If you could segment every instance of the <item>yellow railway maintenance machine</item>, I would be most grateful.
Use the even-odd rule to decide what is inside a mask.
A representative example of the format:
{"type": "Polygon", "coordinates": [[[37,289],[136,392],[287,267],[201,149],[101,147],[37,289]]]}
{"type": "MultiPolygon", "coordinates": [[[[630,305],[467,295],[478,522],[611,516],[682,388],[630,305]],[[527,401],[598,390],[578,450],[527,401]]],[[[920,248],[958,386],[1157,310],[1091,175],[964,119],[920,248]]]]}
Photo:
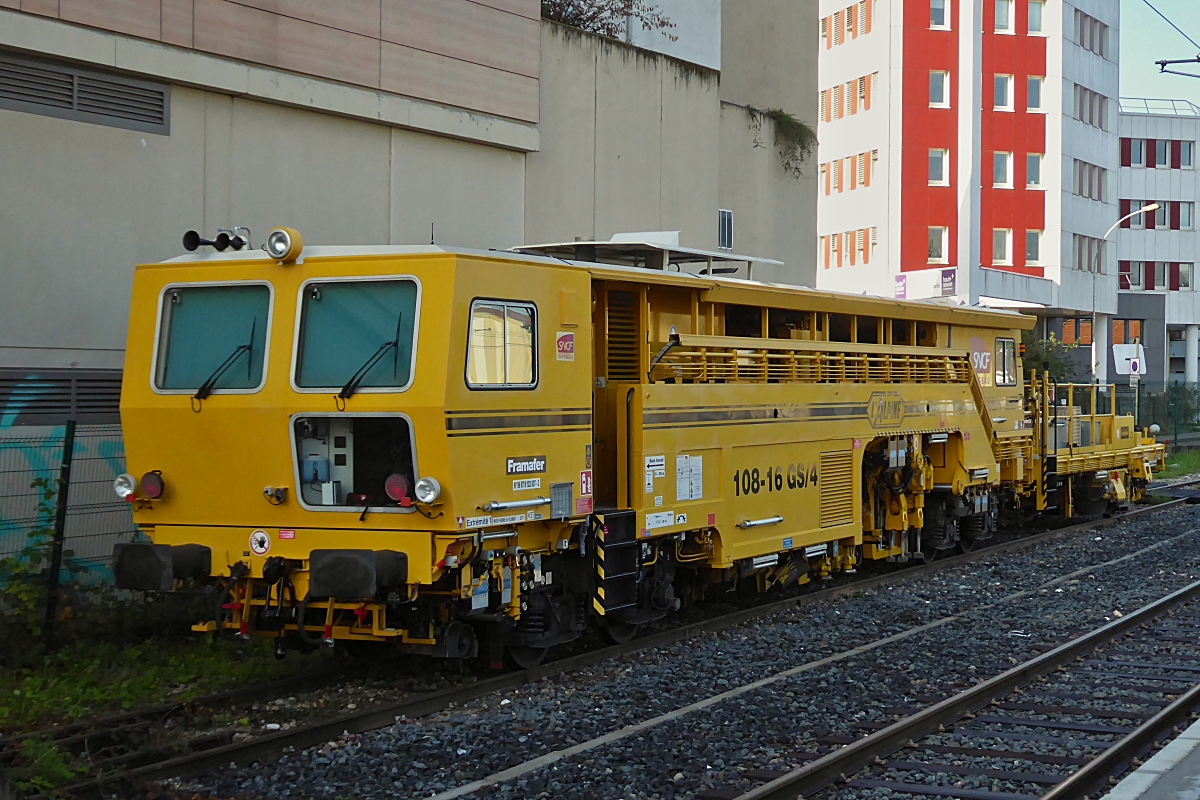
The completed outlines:
{"type": "Polygon", "coordinates": [[[222,588],[212,619],[195,627],[222,635],[277,637],[279,653],[341,642],[360,648],[391,646],[444,657],[485,656],[493,665],[506,650],[518,664],[537,663],[548,647],[577,637],[590,619],[618,641],[717,586],[757,592],[853,569],[860,560],[927,557],[989,537],[1001,516],[1017,518],[1047,509],[1096,511],[1140,497],[1163,448],[1135,431],[1132,417],[1098,413],[1095,389],[1023,383],[1018,340],[1034,319],[1011,313],[838,294],[737,280],[493,252],[451,251],[435,247],[303,248],[298,232],[279,229],[262,250],[197,253],[136,269],[121,406],[129,469],[115,484],[150,542],[117,545],[113,566],[120,587],[169,591],[180,580],[216,581],[222,588]]]}

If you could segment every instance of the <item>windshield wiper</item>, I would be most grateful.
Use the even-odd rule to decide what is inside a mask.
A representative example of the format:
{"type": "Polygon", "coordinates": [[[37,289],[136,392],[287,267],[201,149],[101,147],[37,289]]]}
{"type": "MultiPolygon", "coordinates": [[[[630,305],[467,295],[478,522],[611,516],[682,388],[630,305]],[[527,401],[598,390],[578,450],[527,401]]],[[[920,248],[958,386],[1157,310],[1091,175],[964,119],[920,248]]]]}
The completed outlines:
{"type": "Polygon", "coordinates": [[[390,349],[393,353],[393,378],[398,374],[398,356],[401,331],[402,314],[399,314],[397,324],[396,335],[393,340],[384,342],[372,355],[351,377],[336,396],[343,400],[347,399],[355,393],[368,373],[374,368],[390,349]]]}
{"type": "Polygon", "coordinates": [[[244,352],[248,354],[247,380],[252,377],[253,363],[253,347],[256,328],[257,316],[252,322],[249,342],[237,346],[227,359],[204,381],[193,396],[194,399],[203,400],[212,394],[218,381],[222,376],[235,362],[240,355],[244,352]]]}

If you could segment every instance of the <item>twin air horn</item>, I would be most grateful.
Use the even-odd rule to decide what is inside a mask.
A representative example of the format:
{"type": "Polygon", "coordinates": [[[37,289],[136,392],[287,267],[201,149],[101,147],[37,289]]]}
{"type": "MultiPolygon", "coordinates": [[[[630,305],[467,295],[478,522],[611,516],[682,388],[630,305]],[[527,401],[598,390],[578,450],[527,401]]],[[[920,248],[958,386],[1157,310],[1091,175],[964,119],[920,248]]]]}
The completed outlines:
{"type": "MultiPolygon", "coordinates": [[[[185,233],[182,240],[183,246],[188,252],[193,252],[202,246],[212,246],[218,253],[230,248],[236,251],[252,246],[250,229],[242,226],[236,226],[232,229],[219,229],[218,234],[214,240],[203,239],[197,231],[190,230],[185,233]],[[245,232],[244,238],[240,232],[245,232]]],[[[280,263],[294,262],[299,257],[303,247],[303,240],[299,232],[291,228],[282,227],[272,230],[262,248],[271,257],[280,263]]]]}

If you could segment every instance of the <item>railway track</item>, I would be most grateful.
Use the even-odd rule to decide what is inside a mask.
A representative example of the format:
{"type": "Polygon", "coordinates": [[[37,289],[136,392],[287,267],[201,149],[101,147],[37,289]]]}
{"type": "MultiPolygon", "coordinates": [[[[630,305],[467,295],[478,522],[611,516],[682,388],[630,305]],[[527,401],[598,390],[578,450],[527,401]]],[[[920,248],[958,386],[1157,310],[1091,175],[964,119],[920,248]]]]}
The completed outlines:
{"type": "Polygon", "coordinates": [[[921,709],[896,709],[904,717],[893,723],[862,724],[876,730],[781,776],[747,776],[775,779],[747,793],[702,792],[697,798],[736,797],[740,800],[793,800],[830,790],[825,797],[838,798],[843,790],[881,790],[914,797],[951,797],[969,800],[1075,800],[1099,794],[1161,742],[1179,733],[1178,724],[1193,719],[1200,708],[1200,580],[1136,611],[1038,656],[968,690],[921,709]]]}
{"type": "MultiPolygon", "coordinates": [[[[171,741],[166,747],[156,735],[160,721],[180,712],[175,705],[110,718],[107,729],[101,729],[94,723],[80,723],[76,730],[54,729],[58,736],[71,741],[69,747],[86,747],[85,753],[95,754],[107,745],[115,754],[93,760],[101,774],[60,790],[66,795],[81,798],[101,797],[168,778],[189,778],[232,763],[243,766],[291,748],[302,749],[341,737],[392,725],[399,718],[417,719],[492,693],[510,691],[554,675],[582,670],[608,660],[675,643],[742,624],[751,620],[838,596],[899,583],[946,568],[986,559],[1089,529],[1102,528],[1145,515],[1154,514],[1186,502],[1182,499],[1140,509],[1112,518],[1086,522],[1008,541],[968,553],[852,582],[648,635],[627,644],[607,647],[562,659],[532,669],[509,673],[439,691],[419,694],[397,702],[344,714],[291,729],[234,741],[231,733],[205,734],[171,741]]],[[[243,697],[253,690],[245,689],[229,694],[243,697]]]]}

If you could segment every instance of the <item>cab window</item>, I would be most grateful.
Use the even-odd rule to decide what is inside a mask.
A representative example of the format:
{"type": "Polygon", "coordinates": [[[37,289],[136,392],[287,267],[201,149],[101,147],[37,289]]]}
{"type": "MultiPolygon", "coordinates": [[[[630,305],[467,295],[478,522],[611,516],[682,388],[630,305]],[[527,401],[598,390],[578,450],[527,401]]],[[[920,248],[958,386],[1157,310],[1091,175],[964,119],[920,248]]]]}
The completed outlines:
{"type": "Polygon", "coordinates": [[[313,281],[303,287],[295,380],[296,386],[307,389],[335,389],[352,383],[361,390],[396,390],[405,388],[411,382],[417,307],[418,285],[412,279],[313,281]]]}
{"type": "Polygon", "coordinates": [[[263,384],[264,358],[271,299],[270,287],[260,284],[172,286],[163,293],[155,374],[155,388],[167,391],[195,391],[206,385],[213,391],[256,391],[263,384]]]}
{"type": "Polygon", "coordinates": [[[1017,361],[1016,344],[1014,339],[997,338],[995,345],[995,386],[1017,386],[1017,361]]]}
{"type": "Polygon", "coordinates": [[[536,385],[536,307],[530,303],[489,300],[477,300],[471,305],[467,365],[467,384],[473,388],[531,388],[536,385]]]}

